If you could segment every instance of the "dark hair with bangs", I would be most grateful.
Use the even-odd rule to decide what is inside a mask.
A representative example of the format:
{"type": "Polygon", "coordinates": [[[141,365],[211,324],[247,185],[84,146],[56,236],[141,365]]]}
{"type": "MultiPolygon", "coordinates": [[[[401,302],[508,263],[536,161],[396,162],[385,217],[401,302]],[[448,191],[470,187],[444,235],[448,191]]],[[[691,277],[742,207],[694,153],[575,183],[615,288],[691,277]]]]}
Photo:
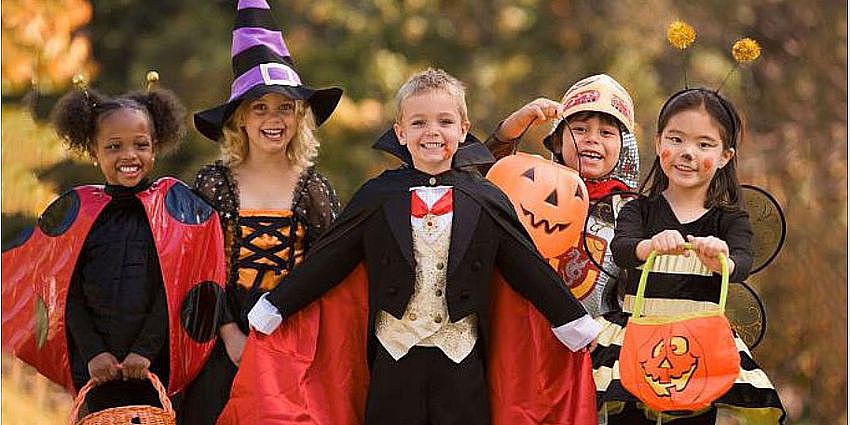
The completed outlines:
{"type": "MultiPolygon", "coordinates": [[[[663,106],[658,117],[657,130],[657,136],[660,136],[672,117],[681,112],[689,110],[705,110],[719,126],[720,134],[724,149],[737,149],[743,133],[741,119],[734,106],[717,92],[701,88],[683,90],[671,96],[663,106]]],[[[719,207],[724,208],[735,208],[740,207],[741,194],[736,171],[737,156],[733,156],[727,164],[716,172],[710,183],[704,204],[705,208],[719,207]]],[[[660,195],[669,185],[669,179],[660,167],[660,159],[657,154],[647,177],[641,185],[639,191],[650,196],[660,195]]]]}

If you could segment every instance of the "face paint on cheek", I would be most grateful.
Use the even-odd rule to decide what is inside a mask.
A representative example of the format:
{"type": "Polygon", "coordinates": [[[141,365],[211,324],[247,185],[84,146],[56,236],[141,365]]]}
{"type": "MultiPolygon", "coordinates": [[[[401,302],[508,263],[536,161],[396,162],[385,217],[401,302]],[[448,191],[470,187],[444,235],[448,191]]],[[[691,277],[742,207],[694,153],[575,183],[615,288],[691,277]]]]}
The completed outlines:
{"type": "Polygon", "coordinates": [[[663,149],[660,155],[661,160],[665,162],[667,162],[668,161],[672,154],[670,150],[665,148],[666,149],[663,149]]]}
{"type": "Polygon", "coordinates": [[[715,163],[713,159],[711,158],[704,158],[702,162],[702,170],[705,171],[709,171],[714,169],[715,163]]]}
{"type": "Polygon", "coordinates": [[[451,156],[449,145],[450,144],[446,143],[443,148],[442,151],[443,160],[448,160],[451,156]]]}

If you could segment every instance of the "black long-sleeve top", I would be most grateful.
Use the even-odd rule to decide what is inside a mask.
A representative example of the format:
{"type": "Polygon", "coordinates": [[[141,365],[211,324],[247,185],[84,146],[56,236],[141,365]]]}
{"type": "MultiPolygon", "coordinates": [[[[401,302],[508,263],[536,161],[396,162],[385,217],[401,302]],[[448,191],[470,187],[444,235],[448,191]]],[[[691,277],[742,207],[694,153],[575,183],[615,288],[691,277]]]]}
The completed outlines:
{"type": "Polygon", "coordinates": [[[152,362],[150,369],[162,379],[166,377],[168,354],[168,318],[165,291],[157,254],[148,218],[141,202],[134,194],[150,187],[150,182],[145,181],[132,188],[108,184],[105,190],[112,198],[94,222],[85,240],[70,284],[66,310],[66,321],[68,329],[74,381],[78,384],[88,379],[87,363],[95,356],[103,352],[112,353],[120,363],[131,352],[144,356],[152,362]]]}
{"type": "MultiPolygon", "coordinates": [[[[637,258],[635,250],[638,243],[664,230],[671,229],[679,231],[682,236],[692,235],[696,237],[714,236],[725,241],[729,248],[729,257],[735,262],[735,268],[730,277],[730,282],[742,282],[749,274],[752,264],[752,232],[747,213],[739,209],[712,208],[699,218],[689,223],[680,223],[663,195],[636,199],[625,204],[618,217],[615,233],[611,246],[615,262],[627,272],[626,293],[635,296],[641,271],[635,268],[643,262],[637,258]]],[[[673,274],[651,273],[645,294],[646,298],[676,298],[717,302],[720,294],[720,275],[704,276],[673,274]]]]}

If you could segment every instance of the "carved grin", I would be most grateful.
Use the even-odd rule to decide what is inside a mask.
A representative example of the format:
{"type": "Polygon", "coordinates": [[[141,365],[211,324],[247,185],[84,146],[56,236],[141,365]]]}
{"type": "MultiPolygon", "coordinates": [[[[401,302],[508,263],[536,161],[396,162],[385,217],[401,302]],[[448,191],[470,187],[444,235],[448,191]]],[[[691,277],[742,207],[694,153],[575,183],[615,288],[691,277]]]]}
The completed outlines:
{"type": "Polygon", "coordinates": [[[520,207],[524,215],[528,217],[531,224],[535,229],[540,228],[541,224],[543,226],[545,233],[550,234],[556,231],[560,232],[568,228],[570,224],[568,223],[565,224],[561,223],[550,224],[548,220],[544,219],[536,220],[535,214],[528,210],[520,203],[520,207]]]}
{"type": "Polygon", "coordinates": [[[662,376],[654,377],[657,375],[646,370],[646,362],[641,362],[641,367],[644,373],[645,380],[657,395],[663,397],[671,397],[670,389],[672,388],[677,392],[683,391],[687,386],[698,364],[698,358],[694,358],[694,362],[689,369],[678,376],[669,375],[666,381],[662,376]]]}

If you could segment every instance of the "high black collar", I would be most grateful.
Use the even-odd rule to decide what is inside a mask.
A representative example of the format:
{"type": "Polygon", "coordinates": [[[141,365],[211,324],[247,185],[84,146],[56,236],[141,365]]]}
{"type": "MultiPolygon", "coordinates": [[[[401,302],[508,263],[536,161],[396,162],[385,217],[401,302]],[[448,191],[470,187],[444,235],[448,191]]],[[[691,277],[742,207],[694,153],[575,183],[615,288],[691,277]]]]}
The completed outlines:
{"type": "MultiPolygon", "coordinates": [[[[459,145],[458,149],[453,158],[452,164],[452,168],[459,168],[467,166],[477,166],[493,164],[496,160],[484,144],[471,133],[467,133],[466,139],[459,145]]],[[[413,165],[412,158],[406,147],[400,144],[393,128],[388,128],[378,139],[372,146],[375,149],[384,151],[393,155],[401,160],[406,164],[413,165]]]]}
{"type": "Polygon", "coordinates": [[[126,199],[133,198],[138,193],[150,187],[152,183],[148,178],[143,178],[137,185],[130,187],[120,185],[106,184],[104,189],[106,193],[114,199],[126,199]]]}

